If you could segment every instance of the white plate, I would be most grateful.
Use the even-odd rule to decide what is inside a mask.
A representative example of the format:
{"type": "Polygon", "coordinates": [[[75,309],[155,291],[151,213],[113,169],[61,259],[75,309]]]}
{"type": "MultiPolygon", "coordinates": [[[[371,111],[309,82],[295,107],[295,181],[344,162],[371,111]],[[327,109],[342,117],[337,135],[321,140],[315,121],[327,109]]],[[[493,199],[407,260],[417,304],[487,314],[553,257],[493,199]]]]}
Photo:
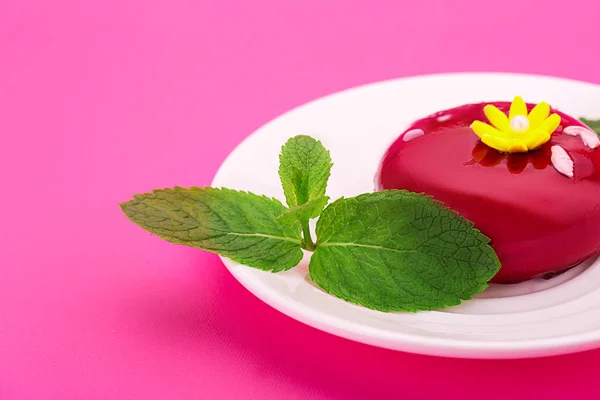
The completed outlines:
{"type": "MultiPolygon", "coordinates": [[[[223,259],[224,263],[236,278],[255,295],[278,310],[302,322],[335,335],[385,348],[432,355],[477,358],[519,358],[552,355],[584,350],[600,346],[600,261],[591,260],[551,280],[534,280],[516,285],[493,285],[474,299],[452,309],[412,314],[404,313],[382,313],[347,303],[321,291],[307,277],[307,260],[293,270],[276,274],[261,271],[223,259]]],[[[530,102],[548,101],[555,107],[573,116],[600,117],[600,85],[554,78],[511,74],[468,73],[425,76],[381,82],[348,90],[308,103],[277,118],[256,131],[234,150],[222,165],[213,182],[213,186],[248,190],[284,199],[277,174],[279,149],[286,139],[298,134],[308,134],[320,139],[331,152],[334,164],[328,190],[329,197],[350,196],[372,191],[374,178],[380,160],[387,147],[411,122],[434,112],[471,102],[509,100],[519,94],[530,102]]]]}

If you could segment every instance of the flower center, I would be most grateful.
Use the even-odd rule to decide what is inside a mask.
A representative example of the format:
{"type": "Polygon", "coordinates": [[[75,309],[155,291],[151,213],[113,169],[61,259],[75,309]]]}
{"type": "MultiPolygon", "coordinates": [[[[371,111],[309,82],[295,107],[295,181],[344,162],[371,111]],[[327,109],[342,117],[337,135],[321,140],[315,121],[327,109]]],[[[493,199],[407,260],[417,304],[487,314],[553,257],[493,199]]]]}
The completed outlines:
{"type": "Polygon", "coordinates": [[[529,127],[529,121],[527,117],[522,115],[520,115],[513,117],[510,121],[510,126],[514,132],[525,132],[529,127]]]}

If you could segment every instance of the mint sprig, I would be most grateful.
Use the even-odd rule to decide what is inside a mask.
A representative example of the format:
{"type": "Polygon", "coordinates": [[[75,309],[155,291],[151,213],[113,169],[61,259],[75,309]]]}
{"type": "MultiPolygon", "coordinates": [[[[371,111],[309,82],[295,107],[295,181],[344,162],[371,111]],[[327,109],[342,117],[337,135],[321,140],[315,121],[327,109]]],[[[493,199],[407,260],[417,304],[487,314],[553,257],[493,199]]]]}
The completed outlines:
{"type": "Polygon", "coordinates": [[[332,164],[329,153],[320,142],[308,136],[297,136],[286,141],[281,151],[279,173],[288,208],[275,199],[230,189],[196,188],[185,189],[177,187],[134,196],[134,200],[121,204],[121,208],[132,222],[170,242],[199,248],[220,254],[242,264],[268,271],[279,272],[296,266],[304,256],[302,250],[314,251],[309,264],[310,276],[322,289],[344,300],[382,311],[412,311],[438,309],[458,304],[484,289],[501,266],[486,238],[471,223],[427,196],[398,190],[383,191],[338,200],[327,206],[328,198],[325,191],[332,164]],[[320,216],[316,229],[316,243],[312,240],[308,222],[320,216]]]}
{"type": "Polygon", "coordinates": [[[581,118],[581,121],[593,130],[599,135],[600,135],[600,120],[592,120],[584,118],[581,118]]]}

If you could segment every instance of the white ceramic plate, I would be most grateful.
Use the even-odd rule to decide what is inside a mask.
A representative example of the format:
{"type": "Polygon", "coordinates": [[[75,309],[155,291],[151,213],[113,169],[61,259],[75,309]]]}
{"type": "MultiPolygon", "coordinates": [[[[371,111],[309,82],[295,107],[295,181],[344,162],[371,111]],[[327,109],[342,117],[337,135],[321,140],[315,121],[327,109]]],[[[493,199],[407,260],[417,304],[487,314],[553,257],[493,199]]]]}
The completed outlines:
{"type": "MultiPolygon", "coordinates": [[[[552,355],[584,350],[600,346],[600,261],[591,260],[551,280],[534,280],[515,285],[493,285],[474,299],[454,308],[439,311],[415,313],[382,313],[347,303],[320,290],[307,277],[307,260],[292,270],[276,274],[261,271],[223,259],[224,263],[236,278],[255,295],[278,310],[304,323],[339,336],[385,348],[432,355],[475,358],[519,358],[552,355]]],[[[213,182],[213,186],[241,189],[269,195],[284,200],[277,173],[279,148],[288,138],[300,134],[308,134],[321,140],[331,152],[334,165],[328,189],[329,197],[350,196],[372,191],[375,172],[384,151],[411,122],[434,112],[471,102],[509,100],[519,94],[530,102],[548,101],[555,107],[573,116],[600,117],[600,85],[547,77],[510,74],[467,73],[425,76],[381,82],[348,90],[308,103],[277,118],[256,131],[234,150],[222,165],[213,182]]]]}

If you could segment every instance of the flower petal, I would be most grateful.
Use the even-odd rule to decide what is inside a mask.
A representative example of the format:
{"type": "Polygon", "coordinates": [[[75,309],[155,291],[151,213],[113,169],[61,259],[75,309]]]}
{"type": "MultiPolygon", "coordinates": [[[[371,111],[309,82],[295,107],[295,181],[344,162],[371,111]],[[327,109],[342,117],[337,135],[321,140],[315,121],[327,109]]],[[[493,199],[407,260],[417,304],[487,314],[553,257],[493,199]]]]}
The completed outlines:
{"type": "Polygon", "coordinates": [[[502,131],[508,132],[511,130],[510,125],[508,118],[505,113],[501,111],[493,105],[489,104],[484,107],[484,112],[486,116],[493,126],[502,131]]]}
{"type": "Polygon", "coordinates": [[[539,147],[545,143],[550,139],[550,133],[539,129],[532,132],[524,143],[529,150],[533,150],[539,147]]]}
{"type": "Polygon", "coordinates": [[[509,119],[511,119],[516,116],[520,115],[525,116],[527,116],[527,108],[526,104],[523,99],[519,96],[516,96],[511,104],[510,110],[509,113],[509,119]]]}
{"type": "Polygon", "coordinates": [[[520,142],[512,142],[508,145],[507,152],[512,153],[527,152],[528,150],[527,146],[522,142],[518,141],[520,142]]]}
{"type": "Polygon", "coordinates": [[[488,124],[476,120],[472,123],[471,128],[480,138],[485,135],[496,136],[500,137],[506,140],[510,139],[509,138],[508,134],[499,130],[488,124]]]}
{"type": "Polygon", "coordinates": [[[538,130],[542,130],[550,134],[552,134],[557,128],[560,124],[561,120],[560,116],[557,114],[552,114],[540,124],[537,128],[538,130]]]}
{"type": "Polygon", "coordinates": [[[496,135],[485,134],[481,136],[482,142],[487,145],[493,148],[504,152],[508,151],[509,146],[511,142],[507,139],[499,137],[496,135]]]}
{"type": "Polygon", "coordinates": [[[541,102],[534,107],[529,114],[528,118],[530,126],[530,129],[535,129],[548,117],[550,112],[550,108],[549,104],[545,102],[541,102]]]}

